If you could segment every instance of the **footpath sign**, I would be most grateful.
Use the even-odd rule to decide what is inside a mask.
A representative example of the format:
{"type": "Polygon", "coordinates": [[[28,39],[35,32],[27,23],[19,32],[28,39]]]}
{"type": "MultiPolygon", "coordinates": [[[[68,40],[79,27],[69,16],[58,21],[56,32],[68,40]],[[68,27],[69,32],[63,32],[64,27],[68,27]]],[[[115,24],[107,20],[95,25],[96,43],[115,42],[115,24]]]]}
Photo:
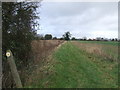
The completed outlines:
{"type": "Polygon", "coordinates": [[[8,49],[6,53],[7,59],[7,60],[9,64],[11,71],[13,77],[17,88],[22,88],[22,85],[19,74],[18,73],[15,62],[13,56],[12,52],[9,50],[8,49]]]}

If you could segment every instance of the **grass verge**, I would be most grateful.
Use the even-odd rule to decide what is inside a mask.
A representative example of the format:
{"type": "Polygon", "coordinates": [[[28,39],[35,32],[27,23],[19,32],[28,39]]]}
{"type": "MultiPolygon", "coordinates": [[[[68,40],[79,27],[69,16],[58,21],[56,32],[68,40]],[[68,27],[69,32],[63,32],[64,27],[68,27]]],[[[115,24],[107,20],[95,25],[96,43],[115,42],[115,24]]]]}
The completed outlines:
{"type": "MultiPolygon", "coordinates": [[[[47,64],[43,67],[48,67],[43,69],[43,72],[47,71],[48,73],[44,74],[42,78],[40,77],[39,76],[34,78],[36,80],[34,84],[34,81],[30,87],[50,88],[116,88],[117,86],[117,81],[118,73],[117,75],[118,68],[116,63],[107,61],[104,61],[104,59],[96,56],[92,54],[90,54],[80,49],[74,45],[70,42],[68,42],[64,44],[54,53],[53,52],[52,58],[53,56],[52,61],[47,64]]],[[[38,73],[38,75],[41,75],[41,73],[38,73]]]]}

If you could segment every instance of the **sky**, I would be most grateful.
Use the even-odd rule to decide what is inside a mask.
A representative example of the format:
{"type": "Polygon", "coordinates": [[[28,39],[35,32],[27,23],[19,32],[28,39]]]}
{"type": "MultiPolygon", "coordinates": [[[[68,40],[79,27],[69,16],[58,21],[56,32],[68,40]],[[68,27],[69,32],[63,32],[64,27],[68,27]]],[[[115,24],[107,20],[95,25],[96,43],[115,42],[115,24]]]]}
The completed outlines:
{"type": "Polygon", "coordinates": [[[40,20],[38,21],[40,25],[39,30],[36,32],[39,34],[45,35],[46,34],[52,34],[54,38],[55,37],[62,37],[63,34],[68,31],[72,34],[72,37],[81,38],[85,37],[90,38],[102,37],[105,38],[117,38],[118,36],[118,3],[116,2],[43,2],[42,1],[41,6],[38,10],[39,10],[40,14],[39,13],[40,20]]]}

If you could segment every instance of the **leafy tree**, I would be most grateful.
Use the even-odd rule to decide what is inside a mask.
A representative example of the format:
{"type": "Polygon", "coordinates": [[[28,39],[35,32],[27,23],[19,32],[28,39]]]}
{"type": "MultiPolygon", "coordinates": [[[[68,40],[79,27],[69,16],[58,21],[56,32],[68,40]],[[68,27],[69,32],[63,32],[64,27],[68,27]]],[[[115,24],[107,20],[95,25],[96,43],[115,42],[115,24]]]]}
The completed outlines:
{"type": "MultiPolygon", "coordinates": [[[[35,39],[36,31],[34,27],[38,25],[36,21],[38,18],[36,10],[38,6],[38,4],[33,2],[3,2],[2,5],[2,37],[3,41],[2,42],[2,52],[3,56],[2,56],[4,60],[3,61],[3,67],[7,65],[5,62],[6,61],[5,54],[7,49],[10,49],[12,51],[17,64],[18,69],[25,68],[23,67],[28,66],[28,61],[30,57],[31,45],[31,41],[35,39]]],[[[8,72],[8,68],[6,69],[7,71],[5,72],[8,72]]]]}
{"type": "Polygon", "coordinates": [[[64,40],[64,38],[60,38],[60,40],[64,40]]]}
{"type": "Polygon", "coordinates": [[[72,37],[71,41],[72,40],[76,40],[75,37],[72,37]]]}
{"type": "Polygon", "coordinates": [[[49,40],[52,39],[52,35],[50,34],[46,34],[45,36],[45,40],[49,40]]]}
{"type": "Polygon", "coordinates": [[[7,49],[11,49],[13,52],[15,57],[18,59],[26,61],[27,60],[29,55],[28,56],[30,49],[30,44],[32,40],[33,40],[36,33],[35,29],[33,27],[37,25],[38,24],[34,21],[39,17],[36,16],[36,12],[35,12],[37,7],[38,7],[37,3],[23,2],[6,2],[8,3],[4,3],[2,4],[3,8],[2,6],[3,16],[2,14],[3,22],[3,54],[5,53],[7,49]]]}
{"type": "Polygon", "coordinates": [[[70,32],[65,32],[65,34],[63,36],[64,40],[70,40],[71,35],[70,32]]]}

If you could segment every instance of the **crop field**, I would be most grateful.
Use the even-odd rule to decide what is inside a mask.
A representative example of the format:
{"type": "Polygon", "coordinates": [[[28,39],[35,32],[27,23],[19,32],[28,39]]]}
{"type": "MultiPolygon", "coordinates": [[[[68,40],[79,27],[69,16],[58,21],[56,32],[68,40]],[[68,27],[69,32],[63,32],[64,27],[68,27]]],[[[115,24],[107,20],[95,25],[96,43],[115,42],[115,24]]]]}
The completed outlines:
{"type": "Polygon", "coordinates": [[[35,41],[32,43],[33,49],[33,55],[35,60],[38,64],[37,68],[36,68],[30,76],[25,85],[25,87],[30,88],[117,88],[118,86],[118,62],[117,64],[118,58],[118,43],[116,42],[104,42],[98,41],[100,42],[94,41],[64,41],[60,42],[54,40],[54,41],[49,42],[48,46],[44,47],[40,46],[41,45],[43,45],[37,41],[35,41]],[[42,57],[44,57],[45,56],[46,58],[42,64],[39,64],[42,57]],[[56,45],[59,48],[55,48],[56,45]],[[43,51],[43,55],[42,53],[43,51]]]}

